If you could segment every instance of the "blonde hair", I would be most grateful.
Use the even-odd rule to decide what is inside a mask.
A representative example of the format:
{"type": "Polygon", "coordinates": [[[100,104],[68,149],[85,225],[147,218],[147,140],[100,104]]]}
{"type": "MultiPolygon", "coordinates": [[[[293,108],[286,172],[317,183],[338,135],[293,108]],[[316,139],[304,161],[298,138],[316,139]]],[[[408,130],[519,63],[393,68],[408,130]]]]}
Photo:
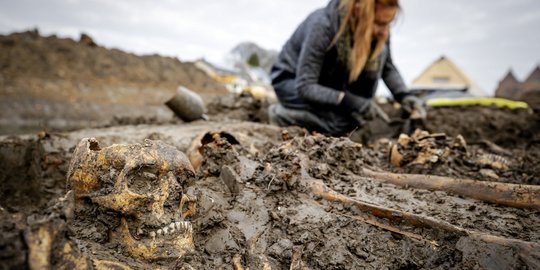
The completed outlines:
{"type": "Polygon", "coordinates": [[[378,40],[373,52],[371,49],[372,37],[374,27],[375,13],[375,8],[377,3],[386,6],[399,8],[398,0],[341,0],[339,6],[339,10],[342,17],[340,27],[331,44],[335,45],[340,37],[347,31],[351,31],[352,37],[352,41],[350,53],[347,64],[349,69],[349,82],[356,80],[369,60],[374,60],[379,56],[387,40],[378,40]],[[355,14],[355,4],[360,3],[359,14],[355,14]]]}

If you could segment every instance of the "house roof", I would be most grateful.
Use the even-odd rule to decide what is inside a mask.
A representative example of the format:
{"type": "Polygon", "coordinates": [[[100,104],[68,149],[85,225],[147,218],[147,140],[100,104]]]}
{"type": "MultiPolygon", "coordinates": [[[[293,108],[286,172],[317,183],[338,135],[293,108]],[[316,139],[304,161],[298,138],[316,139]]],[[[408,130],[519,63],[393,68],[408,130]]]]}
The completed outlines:
{"type": "Polygon", "coordinates": [[[450,60],[444,56],[441,57],[429,66],[412,82],[411,89],[436,89],[440,90],[455,89],[467,89],[467,92],[475,96],[485,96],[485,92],[460,68],[450,60]]]}
{"type": "Polygon", "coordinates": [[[537,66],[530,74],[526,80],[522,82],[518,81],[515,77],[511,71],[500,81],[498,86],[495,92],[495,96],[500,97],[517,100],[523,100],[529,102],[528,98],[538,99],[536,93],[540,93],[540,66],[537,66]],[[531,92],[537,92],[535,93],[529,93],[531,92]]]}
{"type": "Polygon", "coordinates": [[[509,70],[507,74],[500,82],[500,84],[507,84],[511,85],[514,84],[518,84],[519,82],[515,76],[514,75],[512,71],[513,70],[509,70]]]}
{"type": "Polygon", "coordinates": [[[525,81],[524,83],[540,83],[540,66],[537,66],[531,73],[525,81]]]}
{"type": "Polygon", "coordinates": [[[516,99],[516,97],[519,93],[520,89],[520,83],[516,78],[513,73],[512,70],[509,70],[506,76],[500,81],[498,86],[496,90],[495,91],[495,96],[500,97],[511,99],[516,99]]]}

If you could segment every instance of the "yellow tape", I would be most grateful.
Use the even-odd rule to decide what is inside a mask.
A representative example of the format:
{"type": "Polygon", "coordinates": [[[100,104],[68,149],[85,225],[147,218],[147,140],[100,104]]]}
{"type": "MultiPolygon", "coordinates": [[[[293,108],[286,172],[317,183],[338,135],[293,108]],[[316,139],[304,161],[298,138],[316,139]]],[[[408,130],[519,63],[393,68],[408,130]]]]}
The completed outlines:
{"type": "Polygon", "coordinates": [[[427,105],[432,107],[449,106],[477,105],[482,106],[489,106],[506,107],[510,109],[525,109],[529,108],[528,104],[524,102],[520,101],[515,101],[502,98],[479,98],[472,97],[468,98],[443,98],[429,99],[426,103],[427,105]]]}

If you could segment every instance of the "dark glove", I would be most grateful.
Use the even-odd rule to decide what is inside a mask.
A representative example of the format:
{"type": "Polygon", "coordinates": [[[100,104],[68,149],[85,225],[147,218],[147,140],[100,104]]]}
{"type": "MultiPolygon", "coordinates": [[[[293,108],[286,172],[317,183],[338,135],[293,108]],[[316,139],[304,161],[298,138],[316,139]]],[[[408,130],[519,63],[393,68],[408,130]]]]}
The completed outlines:
{"type": "Polygon", "coordinates": [[[387,123],[391,123],[391,120],[387,114],[384,111],[377,103],[373,98],[369,103],[369,107],[364,113],[354,112],[352,114],[353,118],[355,118],[360,125],[364,125],[366,122],[371,121],[376,119],[380,119],[387,123]]]}
{"type": "Polygon", "coordinates": [[[407,112],[411,114],[411,118],[419,118],[424,119],[427,117],[427,113],[425,104],[422,100],[417,97],[413,95],[408,95],[402,100],[401,104],[404,110],[407,112]]]}
{"type": "Polygon", "coordinates": [[[357,121],[360,126],[365,125],[366,121],[370,121],[376,118],[380,118],[384,121],[388,123],[390,122],[388,115],[379,107],[374,99],[369,99],[365,98],[352,94],[348,92],[345,92],[345,95],[340,105],[352,114],[350,115],[357,121]]]}
{"type": "Polygon", "coordinates": [[[353,113],[353,112],[363,114],[369,110],[370,104],[370,100],[360,96],[356,95],[353,94],[347,91],[346,91],[344,96],[340,104],[340,105],[344,110],[348,112],[353,113]]]}

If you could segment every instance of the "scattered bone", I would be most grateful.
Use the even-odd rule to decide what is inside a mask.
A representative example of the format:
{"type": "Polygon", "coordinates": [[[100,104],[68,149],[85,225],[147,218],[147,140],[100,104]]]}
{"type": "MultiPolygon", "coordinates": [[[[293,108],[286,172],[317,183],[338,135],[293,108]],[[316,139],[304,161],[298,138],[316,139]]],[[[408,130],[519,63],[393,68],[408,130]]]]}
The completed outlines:
{"type": "MultiPolygon", "coordinates": [[[[507,238],[470,230],[446,222],[423,216],[403,211],[380,206],[374,204],[358,201],[335,191],[330,188],[322,181],[311,177],[306,172],[309,158],[305,156],[301,156],[301,169],[304,173],[300,179],[302,185],[308,189],[312,195],[319,197],[331,202],[339,203],[356,208],[358,210],[372,215],[379,218],[386,219],[396,223],[406,223],[413,226],[442,230],[451,233],[462,235],[488,243],[514,248],[522,259],[526,261],[536,262],[540,255],[540,243],[523,241],[523,240],[507,238]]],[[[524,191],[534,193],[525,200],[532,202],[536,200],[536,204],[533,208],[540,209],[540,195],[539,197],[540,188],[533,186],[524,187],[524,191]],[[527,189],[534,187],[535,191],[527,189]]],[[[523,185],[513,185],[517,188],[523,185]]]]}
{"type": "Polygon", "coordinates": [[[490,169],[481,169],[479,172],[484,176],[493,179],[497,180],[501,178],[496,174],[496,172],[490,169]]]}
{"type": "Polygon", "coordinates": [[[508,247],[515,248],[521,258],[525,260],[535,261],[540,255],[540,243],[530,242],[497,236],[469,230],[456,226],[446,222],[394,209],[383,207],[368,203],[361,202],[340,194],[329,188],[321,180],[305,179],[307,185],[310,189],[313,195],[319,196],[328,201],[341,203],[347,205],[352,206],[363,212],[369,213],[377,217],[387,219],[397,223],[404,222],[416,227],[423,227],[443,230],[451,233],[455,233],[459,235],[465,235],[470,237],[487,243],[491,243],[508,247]]]}
{"type": "Polygon", "coordinates": [[[179,207],[180,211],[184,211],[184,206],[187,202],[188,204],[188,208],[185,212],[181,213],[181,217],[184,219],[190,217],[196,213],[197,209],[197,197],[191,197],[185,194],[182,194],[182,195],[179,207]]]}
{"type": "Polygon", "coordinates": [[[482,154],[476,161],[478,164],[491,167],[493,169],[499,170],[506,171],[509,169],[510,162],[506,159],[504,157],[492,154],[482,154]]]}
{"type": "Polygon", "coordinates": [[[407,146],[408,146],[411,141],[411,139],[408,135],[404,134],[401,134],[398,139],[398,144],[399,144],[406,147],[407,146]]]}
{"type": "Polygon", "coordinates": [[[480,181],[465,179],[458,179],[446,177],[429,175],[405,174],[396,174],[385,172],[377,172],[364,168],[363,174],[375,180],[402,186],[432,190],[442,190],[467,197],[498,204],[519,208],[527,208],[540,209],[540,186],[530,185],[521,185],[505,183],[480,181]]]}
{"type": "MultiPolygon", "coordinates": [[[[73,189],[79,208],[99,206],[108,212],[120,213],[120,222],[122,229],[114,231],[111,239],[118,240],[118,244],[124,246],[133,257],[141,258],[148,261],[159,260],[171,254],[183,254],[194,247],[192,239],[181,236],[160,239],[163,243],[157,248],[150,246],[147,242],[142,242],[131,234],[126,217],[133,216],[138,220],[143,221],[149,219],[172,218],[178,215],[176,209],[164,208],[165,202],[170,198],[171,194],[182,194],[183,187],[196,175],[187,157],[175,147],[159,141],[146,140],[141,144],[117,144],[101,149],[96,139],[88,138],[82,140],[75,149],[68,171],[68,187],[73,189]],[[93,205],[88,205],[87,201],[91,201],[93,205]],[[90,200],[82,200],[88,197],[90,200]]],[[[153,238],[159,236],[170,235],[174,231],[168,224],[153,233],[148,233],[153,238]]],[[[134,233],[139,236],[145,233],[138,227],[134,233]]],[[[113,220],[119,218],[116,214],[103,220],[113,220]]]]}
{"type": "Polygon", "coordinates": [[[454,147],[456,147],[465,150],[467,149],[467,144],[463,136],[461,135],[457,135],[454,142],[454,147]]]}
{"type": "MultiPolygon", "coordinates": [[[[132,268],[119,262],[116,262],[104,260],[93,259],[92,262],[94,267],[93,269],[106,269],[125,270],[131,270],[132,268]]],[[[85,268],[81,268],[75,267],[77,269],[83,269],[85,268]]],[[[87,269],[91,269],[93,268],[89,268],[87,269]]]]}
{"type": "Polygon", "coordinates": [[[492,152],[498,155],[508,156],[512,156],[512,152],[507,150],[492,142],[486,139],[483,139],[478,142],[471,143],[474,144],[483,144],[487,146],[490,150],[492,152]]]}
{"type": "Polygon", "coordinates": [[[303,248],[299,246],[295,246],[297,247],[293,247],[291,262],[291,264],[289,268],[289,270],[309,270],[309,269],[304,261],[302,261],[302,254],[303,248]]]}
{"type": "Polygon", "coordinates": [[[458,135],[455,139],[449,138],[445,133],[438,133],[430,134],[426,131],[416,130],[410,137],[404,134],[401,134],[396,144],[391,146],[389,153],[389,159],[391,164],[396,167],[404,167],[410,165],[439,164],[445,162],[451,154],[451,149],[455,149],[466,150],[466,143],[462,136],[458,135]]]}
{"type": "Polygon", "coordinates": [[[288,131],[286,130],[282,130],[281,134],[282,138],[283,141],[287,141],[290,140],[290,136],[288,131]]]}
{"type": "Polygon", "coordinates": [[[340,216],[345,216],[350,218],[356,220],[373,225],[382,229],[388,231],[402,235],[422,242],[426,242],[434,246],[439,246],[439,243],[433,240],[428,240],[417,234],[409,232],[404,231],[396,227],[376,221],[375,219],[369,217],[357,216],[342,215],[340,216]]]}
{"type": "Polygon", "coordinates": [[[232,259],[233,265],[234,270],[244,270],[244,268],[242,262],[242,258],[240,254],[235,254],[232,259]]]}
{"type": "Polygon", "coordinates": [[[54,240],[57,234],[61,232],[65,224],[53,224],[54,220],[53,221],[40,224],[32,224],[25,230],[24,236],[28,245],[29,254],[28,255],[28,264],[31,269],[51,269],[51,260],[50,255],[53,249],[54,240]]]}
{"type": "Polygon", "coordinates": [[[248,265],[247,269],[256,269],[271,270],[272,268],[268,259],[264,254],[257,253],[256,250],[256,245],[260,237],[264,232],[265,231],[260,231],[247,240],[246,244],[248,253],[247,255],[248,257],[247,259],[248,265]]]}
{"type": "Polygon", "coordinates": [[[398,144],[395,144],[391,146],[390,158],[390,162],[393,166],[397,167],[401,167],[401,161],[403,160],[403,156],[399,153],[398,148],[398,144]]]}

